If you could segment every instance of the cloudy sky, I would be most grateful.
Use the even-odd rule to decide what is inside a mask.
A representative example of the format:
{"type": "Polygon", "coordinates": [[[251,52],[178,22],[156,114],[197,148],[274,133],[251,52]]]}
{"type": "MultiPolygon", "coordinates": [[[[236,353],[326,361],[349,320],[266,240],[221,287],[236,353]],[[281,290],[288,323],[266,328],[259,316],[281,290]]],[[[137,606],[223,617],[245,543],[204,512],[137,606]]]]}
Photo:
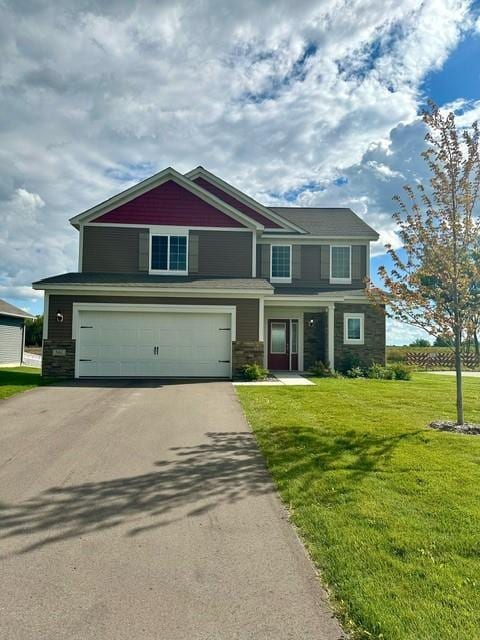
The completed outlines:
{"type": "MultiPolygon", "coordinates": [[[[423,145],[423,130],[418,115],[429,96],[442,106],[452,106],[467,124],[480,115],[480,6],[466,0],[245,0],[238,2],[207,0],[137,2],[126,0],[64,0],[60,3],[37,0],[0,0],[0,297],[36,313],[42,310],[41,296],[31,290],[30,282],[42,277],[76,269],[77,235],[67,219],[170,164],[182,172],[201,164],[266,204],[350,206],[382,234],[375,248],[374,268],[385,262],[383,243],[396,240],[391,218],[394,208],[391,198],[405,184],[426,175],[419,154],[423,145]]],[[[390,322],[388,343],[403,343],[418,335],[413,329],[390,322]]]]}

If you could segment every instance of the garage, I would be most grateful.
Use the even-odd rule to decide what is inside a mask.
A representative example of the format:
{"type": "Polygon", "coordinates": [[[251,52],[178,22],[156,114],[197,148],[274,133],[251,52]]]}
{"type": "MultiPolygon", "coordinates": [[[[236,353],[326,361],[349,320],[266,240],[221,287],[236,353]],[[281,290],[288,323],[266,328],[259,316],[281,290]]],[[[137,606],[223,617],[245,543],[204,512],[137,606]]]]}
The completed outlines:
{"type": "Polygon", "coordinates": [[[0,299],[0,365],[18,365],[23,362],[24,350],[25,320],[33,317],[32,315],[16,307],[5,301],[0,299]]]}
{"type": "Polygon", "coordinates": [[[75,369],[77,377],[212,377],[231,378],[231,348],[235,325],[235,308],[208,306],[200,308],[195,306],[143,305],[139,308],[132,305],[119,305],[111,304],[92,308],[88,305],[74,305],[74,332],[77,344],[75,369]]]}

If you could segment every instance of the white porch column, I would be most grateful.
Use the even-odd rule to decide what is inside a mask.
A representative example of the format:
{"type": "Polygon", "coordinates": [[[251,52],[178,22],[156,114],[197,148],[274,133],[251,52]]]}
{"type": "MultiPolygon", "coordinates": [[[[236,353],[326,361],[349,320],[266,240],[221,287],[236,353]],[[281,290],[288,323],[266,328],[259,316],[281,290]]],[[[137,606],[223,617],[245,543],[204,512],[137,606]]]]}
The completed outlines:
{"type": "Polygon", "coordinates": [[[335,367],[334,356],[334,317],[335,303],[329,303],[328,308],[328,352],[329,368],[333,371],[335,367]]]}
{"type": "Polygon", "coordinates": [[[258,338],[259,342],[264,342],[265,337],[264,336],[264,325],[265,321],[264,310],[264,298],[260,296],[259,301],[259,323],[258,338]]]}

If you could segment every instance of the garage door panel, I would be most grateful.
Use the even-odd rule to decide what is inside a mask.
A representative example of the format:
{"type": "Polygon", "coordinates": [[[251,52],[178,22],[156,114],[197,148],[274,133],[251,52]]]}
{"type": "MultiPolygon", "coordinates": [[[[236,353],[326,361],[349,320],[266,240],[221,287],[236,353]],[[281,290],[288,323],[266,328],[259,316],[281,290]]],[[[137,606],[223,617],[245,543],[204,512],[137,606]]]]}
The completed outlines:
{"type": "Polygon", "coordinates": [[[150,312],[110,310],[95,311],[79,311],[79,334],[77,338],[79,376],[134,377],[150,376],[165,377],[230,377],[231,332],[219,329],[230,328],[231,314],[218,313],[154,311],[150,312]]]}

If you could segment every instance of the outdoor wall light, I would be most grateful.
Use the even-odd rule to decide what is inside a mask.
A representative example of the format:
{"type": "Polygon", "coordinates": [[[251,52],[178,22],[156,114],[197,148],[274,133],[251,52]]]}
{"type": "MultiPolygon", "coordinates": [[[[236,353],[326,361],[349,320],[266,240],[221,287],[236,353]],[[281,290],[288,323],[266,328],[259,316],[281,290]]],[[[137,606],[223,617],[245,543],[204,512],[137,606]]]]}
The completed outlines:
{"type": "Polygon", "coordinates": [[[312,319],[310,319],[308,325],[309,323],[309,326],[310,328],[314,326],[314,320],[312,319]]]}
{"type": "Polygon", "coordinates": [[[56,314],[56,319],[57,323],[62,323],[64,319],[64,317],[60,310],[58,310],[56,314]]]}

